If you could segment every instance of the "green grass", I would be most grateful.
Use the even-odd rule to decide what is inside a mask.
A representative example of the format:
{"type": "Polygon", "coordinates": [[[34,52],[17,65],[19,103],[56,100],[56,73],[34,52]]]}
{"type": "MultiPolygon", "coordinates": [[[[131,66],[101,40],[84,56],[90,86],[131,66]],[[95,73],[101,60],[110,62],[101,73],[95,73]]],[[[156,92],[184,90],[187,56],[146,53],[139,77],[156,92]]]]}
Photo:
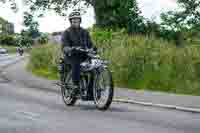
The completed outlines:
{"type": "Polygon", "coordinates": [[[59,76],[57,72],[57,66],[59,55],[59,49],[56,45],[52,45],[53,44],[49,45],[44,45],[36,47],[33,48],[30,52],[30,60],[27,66],[27,69],[33,73],[33,74],[38,76],[47,78],[48,79],[53,80],[58,79],[59,76]]]}
{"type": "Polygon", "coordinates": [[[57,80],[59,77],[60,76],[56,73],[50,70],[47,69],[49,68],[45,68],[35,69],[31,68],[31,66],[27,65],[26,68],[29,72],[30,71],[33,75],[41,77],[46,78],[50,80],[57,80]]]}
{"type": "MultiPolygon", "coordinates": [[[[98,30],[91,31],[92,37],[94,40],[96,46],[100,48],[104,47],[104,51],[101,56],[111,61],[110,69],[113,71],[113,75],[114,81],[116,86],[144,90],[160,91],[181,94],[200,95],[200,47],[196,46],[186,46],[182,48],[176,48],[173,43],[164,41],[153,37],[146,37],[138,35],[130,36],[127,35],[122,32],[109,33],[108,31],[103,31],[96,29],[98,30]]],[[[31,52],[30,61],[29,65],[31,69],[30,69],[34,74],[45,77],[49,79],[58,79],[57,62],[61,54],[60,47],[57,45],[49,44],[35,48],[31,52]]]]}

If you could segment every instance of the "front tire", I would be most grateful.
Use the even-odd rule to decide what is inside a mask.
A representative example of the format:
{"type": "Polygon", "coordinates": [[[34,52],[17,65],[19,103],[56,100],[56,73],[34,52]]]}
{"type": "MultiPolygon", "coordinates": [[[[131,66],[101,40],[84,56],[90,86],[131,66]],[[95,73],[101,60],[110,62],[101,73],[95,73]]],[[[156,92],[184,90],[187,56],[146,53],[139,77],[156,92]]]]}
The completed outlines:
{"type": "Polygon", "coordinates": [[[96,75],[94,82],[94,89],[93,94],[94,98],[94,102],[97,108],[97,109],[102,110],[107,110],[110,106],[111,105],[114,93],[114,88],[112,76],[111,72],[106,68],[101,69],[103,70],[98,70],[95,75],[96,75]],[[103,95],[106,97],[103,97],[102,93],[107,93],[103,95]],[[103,99],[104,98],[106,99],[103,99]]]}
{"type": "Polygon", "coordinates": [[[61,81],[63,85],[61,86],[61,90],[62,98],[66,106],[72,106],[76,103],[77,99],[77,97],[72,97],[71,94],[73,90],[66,87],[67,85],[72,84],[72,73],[71,70],[68,74],[64,74],[63,79],[61,81]]]}

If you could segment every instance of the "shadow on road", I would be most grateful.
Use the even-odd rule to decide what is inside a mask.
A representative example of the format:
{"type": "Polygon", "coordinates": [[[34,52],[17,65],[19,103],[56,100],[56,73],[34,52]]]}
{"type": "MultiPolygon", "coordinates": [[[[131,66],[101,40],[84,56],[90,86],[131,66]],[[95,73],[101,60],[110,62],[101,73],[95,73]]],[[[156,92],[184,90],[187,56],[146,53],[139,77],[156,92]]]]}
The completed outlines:
{"type": "MultiPolygon", "coordinates": [[[[90,104],[92,103],[88,104],[84,104],[83,102],[81,103],[80,103],[74,106],[73,108],[74,108],[84,111],[93,111],[91,110],[95,111],[99,111],[96,107],[95,104],[90,104]]],[[[100,111],[102,112],[120,112],[122,113],[125,112],[123,113],[128,112],[133,112],[127,108],[125,108],[114,106],[110,105],[112,106],[107,110],[105,111],[100,111]]]]}

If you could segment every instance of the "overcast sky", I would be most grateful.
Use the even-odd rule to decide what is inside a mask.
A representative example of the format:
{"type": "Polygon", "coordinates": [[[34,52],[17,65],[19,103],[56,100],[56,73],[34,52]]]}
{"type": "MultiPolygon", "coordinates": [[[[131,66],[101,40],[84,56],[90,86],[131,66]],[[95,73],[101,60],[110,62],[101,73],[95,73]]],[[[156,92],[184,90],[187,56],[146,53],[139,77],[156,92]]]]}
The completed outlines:
{"type": "MultiPolygon", "coordinates": [[[[162,12],[168,11],[169,10],[174,9],[177,7],[176,2],[176,0],[138,0],[139,6],[142,11],[142,15],[147,18],[154,18],[159,21],[159,14],[162,12]]],[[[61,31],[68,27],[69,25],[68,19],[57,16],[54,12],[50,12],[43,18],[41,18],[37,21],[39,21],[39,28],[41,32],[50,32],[61,31]]],[[[19,10],[17,13],[12,13],[14,12],[10,9],[8,4],[4,4],[6,5],[0,5],[0,16],[9,21],[10,22],[14,23],[15,27],[15,32],[19,32],[22,30],[23,26],[23,10],[19,10]]],[[[91,8],[90,7],[87,11],[87,12],[84,16],[83,14],[83,19],[82,26],[85,28],[92,26],[95,22],[93,9],[91,8]]],[[[21,2],[21,0],[17,0],[20,9],[21,8],[22,9],[23,5],[21,2]]]]}

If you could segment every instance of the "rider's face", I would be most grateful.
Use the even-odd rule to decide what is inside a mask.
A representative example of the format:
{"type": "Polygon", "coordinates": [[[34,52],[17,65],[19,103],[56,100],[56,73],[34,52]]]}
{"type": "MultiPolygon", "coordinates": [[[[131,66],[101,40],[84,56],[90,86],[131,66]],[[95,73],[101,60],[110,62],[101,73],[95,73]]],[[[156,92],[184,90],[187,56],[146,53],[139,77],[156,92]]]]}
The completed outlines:
{"type": "Polygon", "coordinates": [[[73,18],[75,19],[71,19],[71,25],[76,28],[80,27],[81,20],[78,18],[73,18]]]}

